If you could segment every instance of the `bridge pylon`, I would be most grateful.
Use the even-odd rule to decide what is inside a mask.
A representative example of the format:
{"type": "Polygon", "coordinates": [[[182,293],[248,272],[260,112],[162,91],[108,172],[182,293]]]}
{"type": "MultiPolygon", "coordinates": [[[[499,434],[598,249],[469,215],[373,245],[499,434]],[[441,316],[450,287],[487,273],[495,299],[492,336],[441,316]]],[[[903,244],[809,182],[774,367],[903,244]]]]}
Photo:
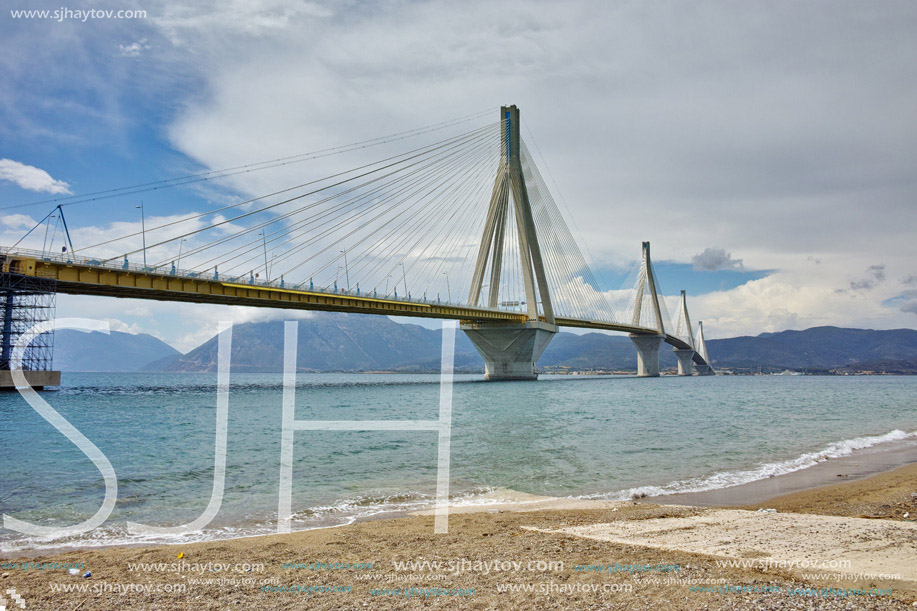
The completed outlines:
{"type": "Polygon", "coordinates": [[[698,375],[714,375],[715,372],[710,364],[710,361],[707,352],[704,335],[703,326],[703,321],[698,322],[698,328],[696,334],[694,335],[695,341],[695,347],[698,354],[703,358],[704,364],[702,365],[697,365],[696,368],[698,375]]]}
{"type": "Polygon", "coordinates": [[[631,334],[630,337],[637,350],[637,377],[656,377],[660,376],[659,353],[659,348],[665,338],[666,330],[657,291],[657,284],[651,261],[649,242],[642,242],[642,263],[637,283],[637,292],[632,322],[633,326],[642,326],[641,321],[644,298],[648,291],[652,308],[653,328],[659,334],[631,334]]]}
{"type": "Polygon", "coordinates": [[[680,299],[679,310],[678,325],[675,331],[675,335],[685,340],[689,346],[688,348],[674,348],[674,352],[678,360],[678,376],[691,376],[694,372],[694,358],[696,353],[693,329],[687,307],[686,296],[686,291],[682,289],[680,299]]]}
{"type": "Polygon", "coordinates": [[[549,289],[521,162],[520,119],[519,109],[515,105],[500,107],[502,137],[500,160],[477,258],[468,301],[469,306],[479,306],[486,273],[490,271],[487,307],[496,308],[500,305],[500,286],[503,267],[504,241],[511,201],[519,248],[528,320],[523,324],[463,322],[461,327],[485,361],[485,380],[537,380],[536,362],[557,331],[549,289]]]}

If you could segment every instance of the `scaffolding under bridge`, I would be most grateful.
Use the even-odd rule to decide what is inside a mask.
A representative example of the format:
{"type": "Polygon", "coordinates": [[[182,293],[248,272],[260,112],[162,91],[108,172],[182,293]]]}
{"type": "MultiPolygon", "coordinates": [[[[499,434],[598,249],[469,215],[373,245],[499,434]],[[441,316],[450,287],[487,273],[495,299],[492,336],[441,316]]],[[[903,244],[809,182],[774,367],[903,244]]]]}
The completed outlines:
{"type": "MultiPolygon", "coordinates": [[[[13,356],[17,345],[23,337],[29,335],[35,326],[54,319],[57,287],[54,279],[16,274],[5,271],[0,274],[0,311],[2,318],[0,329],[0,388],[13,389],[15,385],[10,371],[13,367],[13,356]]],[[[35,388],[60,385],[60,371],[53,371],[53,354],[54,332],[37,334],[24,350],[20,365],[30,385],[35,388]]]]}

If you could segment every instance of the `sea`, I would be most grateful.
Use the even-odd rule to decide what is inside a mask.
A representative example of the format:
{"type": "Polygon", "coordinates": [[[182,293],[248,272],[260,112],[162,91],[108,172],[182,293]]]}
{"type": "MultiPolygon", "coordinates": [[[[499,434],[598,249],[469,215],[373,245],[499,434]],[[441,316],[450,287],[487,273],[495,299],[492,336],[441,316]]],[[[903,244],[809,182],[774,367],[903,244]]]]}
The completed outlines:
{"type": "MultiPolygon", "coordinates": [[[[515,499],[519,493],[610,500],[721,488],[810,467],[818,462],[868,448],[917,442],[917,376],[729,376],[643,379],[625,376],[543,376],[537,382],[483,382],[480,375],[456,375],[452,390],[450,485],[455,504],[483,504],[515,499]]],[[[282,432],[282,374],[233,374],[230,385],[225,490],[217,515],[203,530],[181,535],[130,534],[127,521],[164,527],[189,523],[205,511],[213,490],[217,374],[64,373],[61,388],[40,396],[102,451],[114,468],[118,484],[117,504],[105,523],[86,533],[57,538],[23,534],[0,526],[0,552],[6,555],[63,548],[150,543],[177,543],[268,534],[276,532],[282,432]]],[[[439,436],[435,431],[302,431],[293,435],[292,529],[303,530],[432,507],[435,498],[439,436]]],[[[45,420],[17,392],[0,393],[0,514],[41,525],[66,526],[85,521],[100,508],[106,490],[100,472],[81,450],[45,420]]],[[[297,420],[437,420],[440,415],[440,375],[424,374],[298,374],[295,415],[297,420]]]]}

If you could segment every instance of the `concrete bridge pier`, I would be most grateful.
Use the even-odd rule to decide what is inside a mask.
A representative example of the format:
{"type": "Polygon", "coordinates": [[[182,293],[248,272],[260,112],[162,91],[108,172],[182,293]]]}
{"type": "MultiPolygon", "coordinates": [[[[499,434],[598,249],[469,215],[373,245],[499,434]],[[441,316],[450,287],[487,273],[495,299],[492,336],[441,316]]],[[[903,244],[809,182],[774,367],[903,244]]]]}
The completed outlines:
{"type": "Polygon", "coordinates": [[[659,349],[664,339],[664,335],[636,335],[632,334],[630,337],[637,350],[637,363],[638,377],[660,377],[660,370],[659,349]]]}
{"type": "Polygon", "coordinates": [[[714,375],[715,373],[713,369],[710,365],[696,365],[697,374],[702,376],[707,375],[714,375]]]}
{"type": "Polygon", "coordinates": [[[678,376],[691,376],[694,372],[694,366],[693,359],[696,353],[693,349],[688,348],[684,349],[674,349],[674,352],[678,360],[678,376]]]}
{"type": "Polygon", "coordinates": [[[462,323],[461,327],[485,361],[485,380],[493,381],[508,380],[536,380],[538,376],[535,365],[538,359],[559,329],[556,325],[538,321],[529,321],[521,324],[477,323],[462,323]]]}

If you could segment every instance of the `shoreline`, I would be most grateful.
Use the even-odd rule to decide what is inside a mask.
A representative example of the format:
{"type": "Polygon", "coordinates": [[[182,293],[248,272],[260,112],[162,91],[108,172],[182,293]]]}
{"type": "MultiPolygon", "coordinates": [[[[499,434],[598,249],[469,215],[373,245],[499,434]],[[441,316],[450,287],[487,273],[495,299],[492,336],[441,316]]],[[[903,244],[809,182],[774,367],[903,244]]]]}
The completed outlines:
{"type": "Polygon", "coordinates": [[[434,534],[432,515],[370,520],[339,527],[189,544],[78,549],[21,560],[37,563],[79,563],[93,574],[86,580],[69,575],[65,569],[39,570],[3,569],[2,589],[15,588],[31,609],[169,609],[282,608],[289,609],[424,608],[432,604],[444,609],[493,608],[617,609],[650,608],[681,609],[709,608],[794,610],[812,609],[910,609],[917,600],[917,522],[904,516],[908,508],[917,515],[917,463],[896,470],[770,499],[779,513],[643,502],[564,499],[519,494],[511,504],[464,506],[450,512],[448,534],[434,534]],[[850,563],[838,568],[826,565],[839,559],[850,563]],[[795,563],[819,561],[815,568],[795,563]]]}
{"type": "Polygon", "coordinates": [[[757,505],[782,496],[835,484],[855,481],[892,471],[917,462],[917,437],[913,437],[882,443],[870,447],[854,450],[848,455],[825,459],[805,468],[737,485],[696,492],[678,493],[643,497],[635,500],[643,502],[686,505],[704,507],[725,507],[757,505]]]}
{"type": "MultiPolygon", "coordinates": [[[[841,483],[861,480],[917,463],[917,435],[906,438],[881,442],[869,447],[852,450],[850,454],[834,458],[824,458],[815,464],[798,470],[740,484],[696,492],[675,493],[627,498],[614,497],[615,493],[609,493],[608,498],[594,497],[542,496],[501,487],[461,501],[450,507],[450,514],[491,513],[506,511],[523,512],[546,510],[609,509],[620,503],[632,502],[645,504],[699,507],[765,507],[769,501],[790,494],[812,490],[841,483]]],[[[188,546],[189,542],[145,541],[118,541],[93,545],[71,545],[0,551],[0,560],[16,557],[34,557],[78,551],[128,548],[188,546]]],[[[335,524],[319,525],[293,531],[299,533],[345,528],[368,522],[434,515],[433,504],[417,509],[394,507],[362,515],[340,516],[347,521],[335,524]]],[[[215,543],[272,536],[271,532],[263,531],[195,541],[192,543],[215,543]]]]}

